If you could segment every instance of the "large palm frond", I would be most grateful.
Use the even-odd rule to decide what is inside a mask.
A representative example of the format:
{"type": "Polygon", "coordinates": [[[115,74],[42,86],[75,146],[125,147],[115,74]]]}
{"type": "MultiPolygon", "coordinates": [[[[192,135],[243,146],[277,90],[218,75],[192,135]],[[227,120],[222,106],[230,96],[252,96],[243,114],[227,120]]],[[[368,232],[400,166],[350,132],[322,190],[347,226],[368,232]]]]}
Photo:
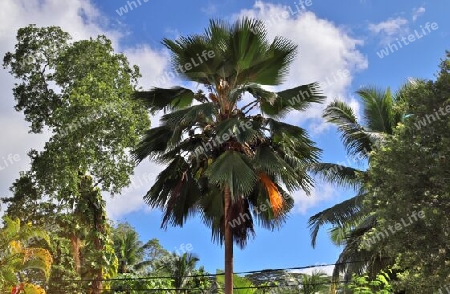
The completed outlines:
{"type": "Polygon", "coordinates": [[[195,214],[197,208],[196,204],[200,197],[200,189],[197,182],[194,178],[190,167],[184,158],[180,156],[176,156],[172,161],[158,176],[154,184],[144,197],[145,202],[153,207],[158,207],[163,209],[164,213],[161,227],[166,228],[168,224],[176,226],[177,225],[182,226],[189,215],[195,214]]]}
{"type": "Polygon", "coordinates": [[[275,96],[258,96],[261,100],[261,111],[266,114],[275,117],[281,117],[290,111],[295,110],[302,111],[306,109],[313,103],[320,103],[325,100],[325,96],[321,92],[318,83],[312,83],[307,85],[303,85],[293,88],[277,92],[275,96]]]}
{"type": "Polygon", "coordinates": [[[170,89],[154,88],[149,91],[140,91],[134,93],[134,98],[143,101],[145,106],[153,113],[160,110],[170,110],[179,109],[191,105],[192,101],[197,96],[189,89],[177,86],[170,89]]]}
{"type": "Polygon", "coordinates": [[[349,234],[343,250],[339,256],[332,273],[333,289],[337,286],[341,274],[344,274],[344,280],[348,282],[353,274],[357,274],[368,273],[372,278],[381,270],[387,266],[392,264],[393,260],[387,252],[383,252],[377,249],[369,248],[361,245],[365,242],[364,235],[375,227],[376,223],[376,214],[372,214],[363,219],[349,234]]]}
{"type": "Polygon", "coordinates": [[[360,125],[352,108],[344,102],[340,101],[334,101],[325,108],[323,116],[327,121],[336,125],[341,136],[342,141],[349,155],[362,158],[367,158],[368,152],[372,151],[372,144],[373,142],[363,126],[360,125]]]}
{"type": "Polygon", "coordinates": [[[315,248],[317,235],[320,227],[326,224],[330,224],[334,226],[344,227],[345,224],[358,222],[357,221],[364,216],[361,214],[361,206],[365,195],[363,193],[353,197],[324,210],[314,215],[309,218],[309,225],[311,232],[311,244],[315,248]]]}
{"type": "Polygon", "coordinates": [[[359,189],[362,187],[361,178],[359,175],[365,174],[365,172],[355,168],[344,166],[339,164],[331,163],[317,163],[309,165],[309,171],[323,180],[345,188],[359,189]]]}
{"type": "Polygon", "coordinates": [[[384,90],[373,87],[364,87],[355,92],[362,98],[363,106],[364,122],[369,131],[391,134],[397,123],[395,120],[395,108],[394,110],[395,99],[391,93],[390,89],[384,90]]]}

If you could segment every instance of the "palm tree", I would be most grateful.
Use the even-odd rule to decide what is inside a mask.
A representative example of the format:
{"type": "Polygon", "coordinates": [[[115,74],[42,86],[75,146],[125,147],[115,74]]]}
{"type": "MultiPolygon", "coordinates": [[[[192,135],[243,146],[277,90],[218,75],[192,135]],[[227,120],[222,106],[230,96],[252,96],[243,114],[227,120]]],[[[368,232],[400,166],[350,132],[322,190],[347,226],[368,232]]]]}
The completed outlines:
{"type": "Polygon", "coordinates": [[[212,229],[212,239],[225,245],[225,294],[233,293],[233,242],[243,248],[250,236],[254,235],[254,219],[265,228],[274,229],[282,224],[293,205],[293,198],[288,194],[298,189],[309,191],[312,181],[306,170],[306,166],[317,161],[320,151],[308,137],[305,129],[276,120],[292,110],[304,110],[312,103],[318,103],[324,100],[316,83],[304,85],[278,92],[264,90],[261,85],[279,86],[288,72],[288,67],[296,54],[296,45],[280,36],[269,42],[266,38],[267,32],[262,22],[245,18],[232,25],[221,21],[212,21],[204,34],[182,37],[177,40],[164,39],[163,44],[171,51],[173,68],[185,79],[205,87],[207,94],[201,90],[195,92],[185,87],[175,87],[170,89],[154,88],[149,91],[135,93],[136,97],[145,101],[150,111],[168,110],[162,117],[160,126],[149,129],[134,152],[138,162],[148,158],[166,166],[144,198],[148,205],[164,209],[162,227],[183,225],[189,216],[199,213],[205,224],[212,229]],[[252,212],[255,207],[259,213],[252,212]]]}
{"type": "Polygon", "coordinates": [[[329,289],[329,282],[330,280],[326,273],[319,271],[314,271],[310,274],[312,275],[306,275],[308,274],[303,275],[301,281],[301,286],[302,292],[300,292],[306,294],[325,293],[323,292],[329,289]]]}
{"type": "Polygon", "coordinates": [[[113,230],[113,236],[114,248],[119,262],[118,273],[121,274],[126,273],[130,273],[136,264],[143,259],[142,252],[142,243],[139,239],[138,233],[128,224],[120,224],[113,230]]]}
{"type": "Polygon", "coordinates": [[[143,256],[142,243],[139,239],[139,234],[127,223],[124,224],[120,224],[115,228],[113,229],[113,233],[112,237],[114,244],[114,249],[116,253],[119,262],[118,271],[119,274],[128,273],[132,272],[134,266],[143,261],[143,256]]]}
{"type": "Polygon", "coordinates": [[[158,269],[165,273],[169,274],[173,279],[173,286],[181,293],[181,289],[185,288],[190,278],[196,267],[199,258],[190,253],[184,253],[183,255],[179,255],[174,252],[171,255],[161,259],[159,262],[158,269]]]}
{"type": "MultiPolygon", "coordinates": [[[[350,277],[352,273],[359,273],[367,269],[371,272],[376,273],[390,262],[388,254],[368,249],[360,249],[364,234],[372,229],[376,223],[376,213],[364,210],[363,201],[366,196],[365,184],[367,180],[367,171],[332,163],[318,163],[312,165],[311,171],[326,180],[344,187],[351,187],[357,191],[357,195],[322,211],[309,218],[309,224],[311,231],[312,247],[316,245],[316,237],[321,226],[329,223],[333,226],[330,231],[334,244],[345,246],[339,257],[333,273],[333,280],[337,282],[340,273],[346,272],[346,278],[350,277]]],[[[363,125],[358,119],[352,108],[342,101],[335,101],[326,107],[323,117],[336,126],[349,156],[358,161],[366,160],[370,164],[370,153],[378,148],[383,143],[383,139],[392,134],[395,128],[406,116],[402,111],[401,103],[406,103],[407,94],[410,88],[415,86],[416,81],[411,81],[402,86],[398,92],[392,95],[390,89],[382,90],[372,87],[365,87],[356,92],[361,97],[363,109],[363,125]]]]}
{"type": "Polygon", "coordinates": [[[127,223],[119,223],[113,230],[112,238],[114,243],[114,250],[117,256],[119,264],[118,269],[119,274],[138,272],[148,268],[150,266],[158,259],[167,255],[168,253],[159,243],[158,239],[152,239],[144,244],[139,238],[139,235],[131,225],[127,223]],[[152,256],[146,256],[147,251],[152,251],[152,256]]]}

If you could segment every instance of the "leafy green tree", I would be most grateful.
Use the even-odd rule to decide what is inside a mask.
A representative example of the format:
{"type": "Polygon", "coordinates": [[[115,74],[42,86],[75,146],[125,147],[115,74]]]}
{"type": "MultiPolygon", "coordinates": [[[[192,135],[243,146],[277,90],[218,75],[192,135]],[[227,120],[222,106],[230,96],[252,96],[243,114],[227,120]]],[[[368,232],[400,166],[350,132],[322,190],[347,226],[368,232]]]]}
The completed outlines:
{"type": "Polygon", "coordinates": [[[170,255],[169,251],[168,251],[160,244],[158,239],[154,238],[145,243],[142,247],[142,248],[144,255],[144,261],[138,265],[136,267],[137,270],[145,269],[145,267],[147,271],[149,270],[155,272],[156,270],[156,263],[163,258],[165,258],[170,255]]]}
{"type": "Polygon", "coordinates": [[[50,293],[57,293],[61,289],[65,289],[71,293],[79,293],[80,285],[73,281],[81,278],[77,272],[72,248],[71,239],[73,228],[71,228],[74,218],[73,214],[67,212],[73,210],[67,205],[49,201],[42,201],[42,191],[28,174],[24,174],[12,185],[11,190],[14,196],[1,199],[7,206],[5,215],[20,219],[22,223],[31,223],[35,227],[44,228],[49,235],[52,241],[49,245],[45,241],[36,239],[36,245],[49,250],[54,260],[52,264],[50,277],[47,290],[50,293]]]}
{"type": "Polygon", "coordinates": [[[189,293],[196,294],[210,293],[210,291],[212,284],[212,280],[209,275],[209,273],[205,270],[203,266],[201,266],[197,269],[194,269],[193,273],[192,274],[193,277],[188,281],[187,288],[193,290],[189,290],[189,293]]]}
{"type": "Polygon", "coordinates": [[[300,282],[305,275],[302,273],[297,273],[284,270],[279,270],[275,271],[264,271],[250,274],[245,276],[248,279],[259,289],[254,293],[263,294],[273,294],[277,293],[290,294],[299,293],[299,280],[300,282]]]}
{"type": "Polygon", "coordinates": [[[16,101],[16,110],[24,112],[26,120],[31,123],[31,132],[40,133],[46,126],[53,134],[42,152],[32,151],[30,155],[32,159],[32,171],[45,193],[59,200],[65,200],[73,203],[76,199],[73,194],[78,190],[79,175],[88,173],[93,177],[95,185],[108,192],[118,193],[120,189],[130,183],[129,177],[135,166],[127,152],[129,148],[134,147],[143,131],[149,126],[148,114],[135,99],[130,99],[140,75],[137,67],[130,67],[125,56],[114,52],[110,41],[103,36],[92,39],[69,43],[70,36],[57,27],[37,28],[31,25],[18,30],[16,49],[13,53],[8,52],[4,58],[4,66],[9,68],[12,75],[20,81],[13,90],[16,101]],[[33,63],[23,63],[22,60],[32,58],[33,63]]]}
{"type": "Polygon", "coordinates": [[[112,293],[121,294],[141,294],[145,290],[152,290],[148,292],[156,294],[161,294],[174,293],[167,290],[173,288],[171,279],[161,278],[156,277],[158,276],[147,275],[144,280],[141,276],[134,273],[124,273],[116,276],[115,280],[111,282],[111,290],[115,292],[112,293]],[[162,289],[159,291],[156,289],[162,289]]]}
{"type": "MultiPolygon", "coordinates": [[[[332,240],[335,244],[345,246],[336,263],[332,280],[338,281],[340,273],[344,273],[348,281],[353,273],[361,274],[366,270],[376,273],[381,269],[392,262],[386,252],[381,252],[372,248],[361,248],[364,233],[369,231],[376,224],[376,217],[363,207],[363,201],[367,196],[366,184],[368,179],[367,171],[352,167],[334,163],[320,163],[312,165],[311,170],[324,179],[341,187],[355,189],[357,195],[322,211],[311,217],[309,221],[312,243],[314,248],[320,227],[331,224],[330,234],[332,240]]],[[[363,116],[360,122],[351,107],[342,101],[335,101],[326,107],[323,116],[329,122],[335,124],[347,151],[348,157],[356,163],[363,164],[370,164],[370,155],[373,151],[378,150],[388,137],[392,135],[396,126],[405,119],[405,112],[402,106],[406,102],[407,93],[416,86],[412,81],[403,85],[396,94],[392,94],[390,89],[382,90],[372,87],[363,88],[357,91],[362,101],[363,116]]]]}
{"type": "Polygon", "coordinates": [[[350,290],[355,294],[370,294],[374,293],[379,294],[387,294],[394,293],[391,285],[390,284],[390,277],[388,273],[382,271],[376,275],[375,279],[371,280],[369,279],[368,275],[358,276],[355,274],[353,274],[351,283],[345,287],[350,290]]]}
{"type": "Polygon", "coordinates": [[[368,239],[384,232],[389,226],[393,227],[395,233],[386,235],[384,243],[376,243],[373,247],[382,247],[396,257],[396,266],[404,270],[399,275],[401,283],[396,288],[404,287],[408,291],[416,293],[430,293],[450,283],[450,271],[447,263],[450,258],[448,237],[450,224],[449,212],[450,188],[449,183],[450,135],[450,53],[447,51],[447,58],[442,61],[436,81],[429,81],[419,84],[409,94],[405,111],[409,114],[404,123],[398,126],[393,137],[373,156],[369,171],[369,189],[371,197],[366,199],[368,207],[377,213],[377,224],[372,231],[364,236],[368,239]]]}
{"type": "Polygon", "coordinates": [[[34,246],[34,240],[38,239],[43,240],[48,243],[50,242],[49,237],[46,232],[38,228],[31,227],[31,224],[22,225],[19,219],[13,220],[5,216],[3,219],[4,225],[0,230],[0,290],[5,291],[9,293],[12,289],[13,293],[28,293],[32,294],[37,293],[46,293],[39,285],[34,285],[32,280],[27,279],[29,270],[37,270],[42,273],[46,281],[49,278],[51,265],[53,261],[51,254],[48,250],[34,246]]]}
{"type": "MultiPolygon", "coordinates": [[[[257,289],[250,279],[236,275],[234,275],[234,280],[233,278],[234,285],[233,289],[234,287],[233,293],[242,294],[252,294],[257,293],[257,289]]],[[[223,271],[218,270],[216,273],[216,277],[217,291],[213,292],[214,293],[224,293],[223,290],[225,283],[225,276],[223,275],[223,271]]]]}
{"type": "Polygon", "coordinates": [[[291,42],[279,36],[270,43],[266,38],[267,33],[261,20],[242,19],[231,25],[221,21],[211,21],[204,34],[184,37],[175,41],[164,38],[163,43],[171,52],[174,70],[182,69],[180,74],[185,80],[198,83],[206,88],[208,93],[199,90],[195,92],[182,86],[169,89],[156,88],[136,93],[136,97],[144,101],[152,112],[166,110],[160,125],[147,131],[135,152],[138,162],[148,158],[167,165],[144,198],[150,206],[161,208],[164,212],[162,227],[183,225],[189,216],[200,214],[205,224],[211,228],[213,240],[225,245],[225,294],[231,294],[233,285],[233,242],[243,248],[250,236],[254,235],[254,221],[267,228],[274,229],[282,224],[293,205],[292,192],[298,189],[309,191],[313,181],[306,171],[306,166],[317,161],[320,151],[309,138],[305,129],[276,120],[292,110],[304,110],[313,103],[318,103],[324,100],[316,83],[276,92],[265,90],[262,85],[276,86],[280,84],[288,72],[288,67],[295,56],[296,46],[291,42]]]}
{"type": "Polygon", "coordinates": [[[31,132],[38,133],[47,128],[52,135],[42,151],[32,150],[29,154],[32,161],[31,168],[27,175],[40,193],[38,201],[56,201],[67,210],[68,217],[64,219],[64,232],[71,232],[70,241],[76,270],[81,274],[80,253],[81,244],[89,247],[90,256],[96,260],[97,251],[102,254],[101,263],[95,262],[90,264],[97,270],[96,280],[92,285],[92,293],[100,293],[102,289],[102,269],[114,260],[112,247],[108,248],[107,242],[108,234],[107,223],[100,191],[119,193],[121,189],[130,183],[129,177],[136,165],[129,155],[129,150],[135,146],[140,136],[149,125],[148,115],[139,102],[130,98],[136,89],[137,80],[140,75],[137,67],[131,67],[124,55],[114,53],[111,43],[106,37],[100,36],[95,39],[70,42],[70,36],[57,27],[37,28],[32,25],[18,30],[15,52],[7,52],[4,58],[4,65],[19,82],[12,91],[16,100],[16,110],[24,112],[26,120],[31,123],[31,132]],[[80,207],[88,209],[88,213],[81,213],[80,207]],[[23,60],[34,60],[31,63],[23,60]]]}

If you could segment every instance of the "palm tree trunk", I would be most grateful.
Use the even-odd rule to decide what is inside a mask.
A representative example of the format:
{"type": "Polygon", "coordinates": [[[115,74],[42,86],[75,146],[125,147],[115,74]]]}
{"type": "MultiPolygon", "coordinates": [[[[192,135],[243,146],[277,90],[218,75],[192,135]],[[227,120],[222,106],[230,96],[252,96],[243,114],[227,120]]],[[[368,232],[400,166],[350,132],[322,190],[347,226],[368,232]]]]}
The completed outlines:
{"type": "Polygon", "coordinates": [[[227,185],[224,190],[224,235],[225,241],[224,239],[225,245],[225,294],[233,294],[233,240],[232,229],[228,222],[230,221],[229,216],[231,215],[230,211],[231,207],[231,196],[230,189],[227,185]]]}

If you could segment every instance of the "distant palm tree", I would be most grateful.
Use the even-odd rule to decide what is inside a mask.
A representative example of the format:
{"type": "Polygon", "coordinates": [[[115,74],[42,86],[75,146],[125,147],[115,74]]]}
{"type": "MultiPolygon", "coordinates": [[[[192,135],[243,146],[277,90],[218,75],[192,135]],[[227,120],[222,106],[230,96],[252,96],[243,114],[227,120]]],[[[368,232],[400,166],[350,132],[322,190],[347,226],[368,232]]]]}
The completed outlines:
{"type": "Polygon", "coordinates": [[[194,271],[199,260],[200,259],[190,253],[184,253],[183,255],[179,255],[173,252],[171,255],[161,259],[158,264],[157,269],[169,275],[173,278],[173,286],[177,289],[178,293],[187,292],[187,290],[182,290],[187,284],[191,278],[190,277],[194,271]]]}
{"type": "Polygon", "coordinates": [[[113,230],[112,238],[114,243],[114,250],[118,259],[119,264],[118,269],[118,274],[137,272],[147,269],[155,263],[157,259],[161,258],[169,253],[161,247],[157,239],[150,240],[144,244],[139,238],[139,235],[132,226],[127,223],[119,223],[113,230]],[[147,256],[147,251],[152,251],[151,256],[147,256]]]}
{"type": "MultiPolygon", "coordinates": [[[[376,223],[376,215],[372,212],[366,211],[363,206],[363,201],[366,196],[365,184],[367,179],[367,171],[332,163],[320,163],[312,165],[311,169],[315,174],[320,175],[323,179],[341,186],[355,188],[357,195],[322,211],[309,218],[311,233],[312,247],[316,245],[316,238],[320,227],[326,224],[330,224],[334,227],[330,230],[332,240],[335,244],[345,246],[338,259],[333,274],[333,280],[337,282],[340,273],[345,273],[348,279],[352,273],[361,273],[364,269],[375,273],[390,262],[386,255],[369,249],[360,249],[364,234],[372,229],[376,223]]],[[[382,90],[372,87],[365,87],[356,92],[362,98],[363,116],[362,124],[358,119],[352,108],[342,101],[334,101],[324,109],[324,118],[337,126],[341,138],[349,156],[359,162],[366,160],[370,164],[370,153],[378,148],[383,143],[383,139],[392,134],[395,128],[406,116],[401,110],[401,104],[406,102],[407,91],[419,81],[412,81],[403,85],[396,94],[392,95],[390,89],[382,90]]]]}
{"type": "Polygon", "coordinates": [[[330,288],[329,284],[330,280],[329,276],[325,273],[320,271],[314,271],[310,274],[312,275],[306,275],[308,274],[303,275],[301,282],[301,293],[306,294],[324,293],[324,291],[326,291],[330,288]]]}
{"type": "Polygon", "coordinates": [[[149,205],[161,208],[164,212],[162,227],[183,225],[189,216],[199,213],[205,222],[212,230],[213,239],[225,245],[225,294],[231,294],[233,286],[233,241],[243,248],[250,236],[254,235],[254,219],[266,228],[273,229],[282,224],[293,205],[293,199],[289,194],[298,189],[310,190],[312,181],[306,170],[307,165],[316,162],[320,151],[308,137],[305,129],[276,120],[292,110],[304,110],[313,103],[318,103],[324,100],[316,83],[309,84],[278,92],[264,90],[261,85],[279,85],[288,72],[288,67],[296,54],[296,45],[280,36],[270,42],[266,39],[267,33],[262,22],[257,20],[243,19],[231,25],[221,21],[211,21],[204,34],[182,37],[175,41],[164,39],[163,44],[171,51],[174,70],[179,71],[180,77],[203,86],[208,90],[206,95],[201,89],[195,93],[189,89],[182,87],[167,89],[158,88],[136,93],[136,97],[145,101],[152,112],[160,110],[170,111],[162,117],[160,125],[149,130],[135,151],[138,163],[147,157],[166,166],[144,198],[149,205]],[[251,213],[254,208],[258,209],[258,213],[251,213]]]}

